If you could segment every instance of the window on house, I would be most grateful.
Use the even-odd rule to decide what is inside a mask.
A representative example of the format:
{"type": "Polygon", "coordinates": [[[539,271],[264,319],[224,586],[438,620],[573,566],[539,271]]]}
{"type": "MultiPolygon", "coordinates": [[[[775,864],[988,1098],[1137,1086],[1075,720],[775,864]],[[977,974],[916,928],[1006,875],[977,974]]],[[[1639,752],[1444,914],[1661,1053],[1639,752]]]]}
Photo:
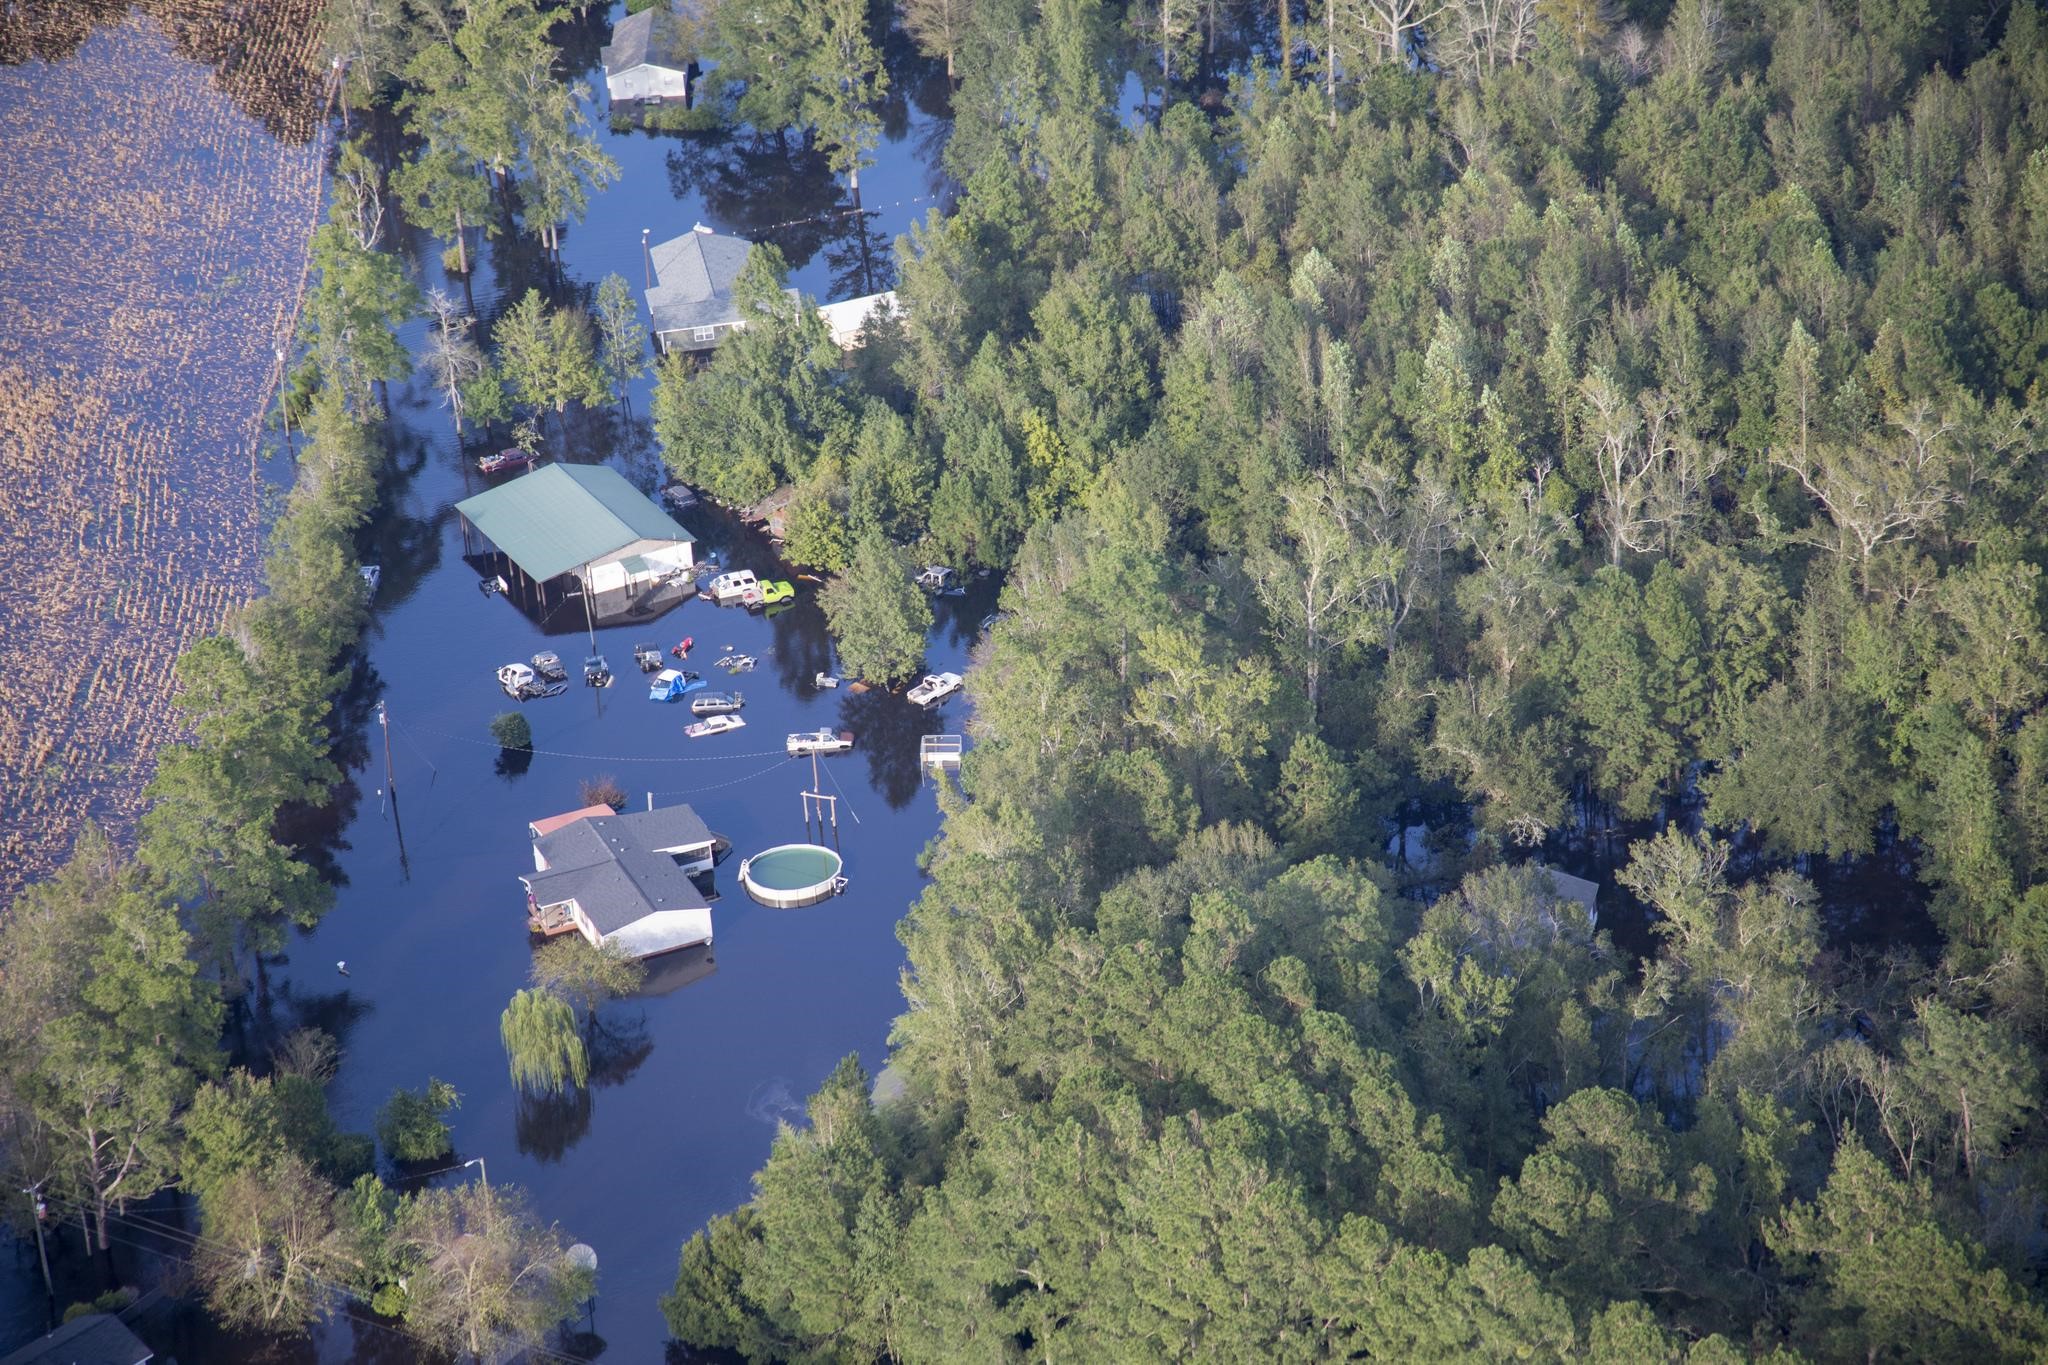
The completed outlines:
{"type": "Polygon", "coordinates": [[[693,340],[700,342],[706,342],[714,340],[716,327],[699,327],[694,329],[693,340]]]}

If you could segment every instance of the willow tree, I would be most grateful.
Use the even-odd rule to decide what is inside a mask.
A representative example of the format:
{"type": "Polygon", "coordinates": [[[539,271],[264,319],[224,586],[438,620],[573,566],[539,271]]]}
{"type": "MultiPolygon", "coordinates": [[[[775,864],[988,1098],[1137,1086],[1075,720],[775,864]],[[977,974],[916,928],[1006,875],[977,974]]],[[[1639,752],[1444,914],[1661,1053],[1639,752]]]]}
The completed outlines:
{"type": "Polygon", "coordinates": [[[507,1052],[512,1079],[522,1091],[559,1093],[585,1084],[588,1078],[588,1057],[575,1011],[565,1000],[547,990],[529,989],[517,992],[501,1017],[501,1037],[507,1052]]]}

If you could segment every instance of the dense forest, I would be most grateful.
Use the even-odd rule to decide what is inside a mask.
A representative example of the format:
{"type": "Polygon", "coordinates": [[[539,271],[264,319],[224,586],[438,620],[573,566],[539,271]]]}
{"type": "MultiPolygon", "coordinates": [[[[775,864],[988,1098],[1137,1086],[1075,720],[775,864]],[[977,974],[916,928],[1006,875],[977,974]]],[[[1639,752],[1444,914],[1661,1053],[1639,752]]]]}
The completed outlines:
{"type": "MultiPolygon", "coordinates": [[[[2048,24],[2035,4],[1330,0],[1301,7],[915,0],[898,16],[958,80],[948,158],[960,201],[897,244],[901,315],[844,365],[761,253],[745,293],[753,324],[702,368],[664,363],[656,427],[676,471],[735,501],[792,483],[791,556],[871,584],[870,622],[907,552],[1006,571],[1004,607],[969,676],[975,744],[911,913],[890,1099],[849,1059],[777,1141],[752,1202],[687,1243],[666,1317],[679,1339],[760,1359],[2037,1359],[2048,1352],[2041,1071],[2048,944],[2048,737],[2041,404],[2048,342],[2048,24]],[[1602,873],[1599,924],[1544,871],[1560,861],[1602,873]],[[1119,116],[1133,69],[1147,85],[1142,117],[1119,116]]],[[[716,7],[704,35],[728,109],[805,125],[857,173],[861,130],[830,97],[874,85],[839,5],[716,7]]]]}

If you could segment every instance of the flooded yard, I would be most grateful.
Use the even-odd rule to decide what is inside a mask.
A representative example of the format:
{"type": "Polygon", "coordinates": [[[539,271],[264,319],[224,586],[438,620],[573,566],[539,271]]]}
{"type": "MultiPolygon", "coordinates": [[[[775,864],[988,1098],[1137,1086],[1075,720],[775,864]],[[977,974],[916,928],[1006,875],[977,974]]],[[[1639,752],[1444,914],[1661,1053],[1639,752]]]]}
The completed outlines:
{"type": "MultiPolygon", "coordinates": [[[[229,1045],[260,1052],[270,1037],[306,1023],[332,1031],[344,1050],[331,1101],[343,1126],[365,1131],[391,1090],[439,1077],[462,1092],[450,1165],[482,1157],[491,1181],[527,1186],[539,1213],[600,1255],[596,1329],[609,1360],[658,1360],[666,1333],[657,1308],[686,1235],[743,1200],[781,1121],[800,1118],[803,1099],[848,1051],[879,1070],[900,1000],[895,924],[922,887],[917,857],[939,823],[935,785],[918,768],[921,739],[965,729],[963,698],[924,711],[889,693],[814,686],[835,668],[814,583],[770,617],[693,600],[655,621],[594,632],[618,679],[605,691],[580,684],[587,639],[580,604],[539,618],[480,590],[453,505],[485,486],[472,464],[486,444],[460,445],[430,383],[418,377],[392,388],[394,462],[362,558],[382,569],[362,661],[337,717],[347,779],[310,838],[339,895],[319,930],[297,939],[232,1028],[229,1045]],[[714,945],[658,959],[645,991],[605,1012],[589,1089],[565,1102],[525,1100],[511,1086],[497,1021],[532,963],[521,872],[533,868],[527,822],[580,807],[582,781],[614,778],[634,809],[688,802],[735,850],[715,878],[714,945]],[[802,839],[811,761],[786,756],[785,735],[819,728],[856,734],[852,753],[819,759],[820,791],[835,798],[846,892],[813,907],[778,911],[752,902],[737,881],[741,857],[802,839]],[[701,739],[684,737],[688,705],[650,702],[633,646],[668,647],[687,634],[697,641],[688,666],[745,697],[746,729],[701,739]],[[555,650],[572,675],[567,694],[518,706],[498,688],[497,667],[555,650]],[[533,725],[533,755],[505,756],[486,732],[492,715],[516,707],[533,725]],[[710,663],[730,651],[756,656],[755,670],[729,677],[710,663]],[[388,707],[390,778],[375,706],[388,707]]],[[[166,396],[128,442],[158,463],[93,469],[15,552],[84,565],[99,586],[44,622],[26,616],[44,591],[8,601],[9,630],[31,630],[72,721],[31,708],[29,776],[64,751],[90,772],[130,757],[109,738],[94,749],[75,717],[110,737],[145,716],[157,741],[176,644],[255,588],[261,472],[250,459],[318,196],[319,152],[257,134],[288,173],[242,167],[221,180],[247,195],[292,193],[293,228],[279,249],[237,212],[238,231],[196,270],[123,257],[136,331],[180,342],[125,350],[127,387],[166,396]],[[167,420],[183,414],[214,464],[176,465],[167,420]],[[210,300],[212,312],[174,332],[173,303],[210,300]],[[102,514],[125,497],[143,501],[121,519],[102,514]]],[[[438,244],[398,222],[396,242],[416,283],[468,299],[487,320],[530,287],[570,299],[614,272],[642,288],[642,229],[661,239],[703,224],[783,247],[798,286],[822,301],[889,285],[889,241],[937,203],[945,122],[926,68],[912,64],[891,107],[879,164],[862,178],[868,215],[850,215],[821,160],[794,140],[742,132],[686,136],[617,128],[601,135],[624,175],[564,237],[561,275],[524,238],[500,237],[467,282],[444,274],[438,244]]],[[[358,1310],[297,1344],[230,1339],[188,1314],[180,1360],[410,1360],[410,1343],[358,1310]]],[[[609,463],[649,493],[662,481],[643,379],[625,404],[550,425],[550,458],[609,463]]],[[[68,64],[0,69],[5,119],[32,97],[46,123],[63,107],[93,118],[87,60],[161,44],[146,20],[132,19],[91,37],[68,64]]],[[[708,503],[679,518],[726,565],[790,578],[768,540],[708,503]]],[[[987,579],[936,605],[928,665],[960,671],[998,587],[987,579]]],[[[97,252],[51,234],[35,248],[34,288],[89,278],[97,252]]],[[[83,468],[106,443],[74,418],[76,394],[51,407],[63,459],[83,468]]],[[[73,789],[33,785],[35,829],[69,828],[73,789]]],[[[573,62],[594,63],[605,13],[557,33],[573,62]]],[[[149,194],[171,196],[168,151],[128,161],[149,194]]],[[[41,341],[0,341],[0,366],[51,363],[41,341]]],[[[32,1256],[9,1288],[40,1310],[32,1256]]],[[[82,320],[71,344],[83,362],[105,354],[82,320]]],[[[13,461],[49,444],[10,436],[13,461]]],[[[15,479],[0,497],[49,496],[15,479]]],[[[459,1166],[428,1180],[477,1179],[459,1166]]]]}

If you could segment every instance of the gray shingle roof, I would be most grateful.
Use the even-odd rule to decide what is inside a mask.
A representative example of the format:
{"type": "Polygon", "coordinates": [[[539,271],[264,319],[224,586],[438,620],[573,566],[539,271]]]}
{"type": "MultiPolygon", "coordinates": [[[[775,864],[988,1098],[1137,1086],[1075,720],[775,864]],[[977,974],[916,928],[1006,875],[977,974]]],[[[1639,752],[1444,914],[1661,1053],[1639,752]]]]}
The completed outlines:
{"type": "Polygon", "coordinates": [[[712,841],[713,834],[691,806],[685,804],[650,810],[596,818],[586,822],[605,832],[615,828],[639,847],[654,849],[686,847],[707,844],[712,841]]]}
{"type": "Polygon", "coordinates": [[[753,244],[742,238],[698,229],[653,246],[650,254],[658,283],[645,294],[656,332],[734,324],[741,318],[730,292],[753,244]]]}
{"type": "Polygon", "coordinates": [[[458,503],[456,510],[536,582],[544,582],[646,539],[691,543],[695,538],[610,467],[556,464],[542,467],[458,503]]]}
{"type": "Polygon", "coordinates": [[[541,905],[575,899],[600,935],[610,935],[657,911],[708,909],[707,902],[674,859],[653,849],[710,842],[711,834],[690,806],[678,806],[633,815],[584,819],[545,836],[534,844],[550,869],[522,875],[523,882],[541,905]]]}
{"type": "Polygon", "coordinates": [[[607,74],[615,76],[639,66],[649,64],[679,71],[686,69],[692,57],[679,46],[680,24],[663,25],[660,32],[655,31],[656,8],[650,8],[626,17],[613,27],[611,42],[600,50],[600,58],[607,74]]]}
{"type": "Polygon", "coordinates": [[[92,1314],[79,1317],[0,1359],[0,1365],[144,1365],[153,1359],[153,1353],[113,1315],[92,1314]]]}

